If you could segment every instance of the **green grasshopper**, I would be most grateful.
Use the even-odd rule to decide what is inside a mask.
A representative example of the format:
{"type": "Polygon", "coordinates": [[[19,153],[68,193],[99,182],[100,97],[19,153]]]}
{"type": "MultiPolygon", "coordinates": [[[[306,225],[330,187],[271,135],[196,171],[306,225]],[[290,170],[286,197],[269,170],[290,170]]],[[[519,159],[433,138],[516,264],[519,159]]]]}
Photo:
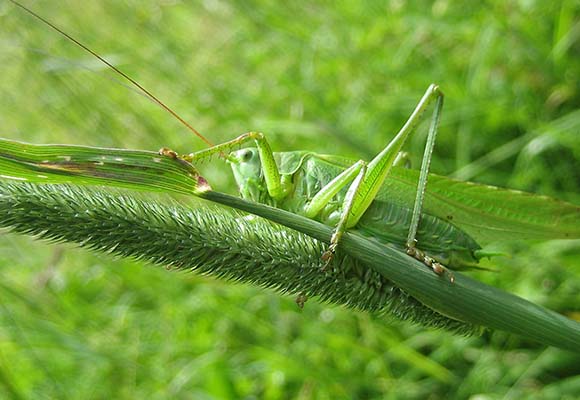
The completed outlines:
{"type": "MultiPolygon", "coordinates": [[[[37,146],[4,142],[1,154],[12,173],[4,177],[18,178],[15,167],[26,180],[48,182],[47,178],[61,182],[84,183],[100,183],[137,188],[164,188],[171,191],[201,195],[210,188],[193,167],[199,162],[211,156],[220,156],[229,162],[242,197],[271,205],[318,220],[335,228],[330,244],[322,257],[329,265],[344,233],[352,230],[399,248],[426,265],[441,276],[447,268],[456,269],[475,266],[484,253],[478,243],[478,237],[500,236],[497,231],[511,225],[525,238],[577,237],[578,209],[572,206],[537,197],[532,199],[518,192],[458,182],[428,174],[443,103],[443,94],[437,85],[430,85],[408,120],[390,143],[370,162],[348,160],[341,157],[314,154],[308,151],[273,153],[263,134],[251,132],[227,142],[184,156],[165,148],[156,153],[68,146],[37,146]],[[434,102],[434,107],[420,173],[400,167],[402,147],[417,126],[423,113],[434,102]],[[508,202],[513,200],[515,209],[545,207],[547,215],[557,211],[559,205],[565,206],[565,224],[548,222],[546,216],[539,224],[511,211],[508,202]],[[485,214],[482,219],[489,218],[489,228],[474,224],[466,215],[471,210],[485,214]],[[184,189],[182,181],[173,186],[168,177],[179,175],[193,177],[191,190],[184,189]],[[162,174],[168,181],[146,181],[155,173],[162,174]],[[233,149],[249,141],[254,141],[256,148],[233,149]],[[473,186],[479,191],[473,194],[473,186]]],[[[129,81],[206,142],[211,143],[150,92],[87,47],[35,13],[13,2],[96,57],[129,81]]],[[[449,280],[453,281],[453,275],[449,273],[449,280]]]]}
{"type": "MultiPolygon", "coordinates": [[[[475,260],[474,251],[480,248],[475,241],[448,222],[427,216],[421,218],[423,200],[436,133],[443,102],[443,94],[437,85],[431,84],[407,122],[391,142],[369,163],[360,160],[351,165],[338,158],[302,152],[273,153],[263,134],[254,132],[247,133],[231,141],[194,153],[179,158],[195,165],[201,160],[213,155],[229,153],[226,157],[231,166],[242,197],[274,206],[318,220],[335,228],[329,248],[321,257],[329,264],[345,230],[355,227],[364,232],[372,232],[383,241],[404,245],[408,254],[423,262],[439,274],[444,273],[443,261],[453,268],[471,264],[475,260]],[[429,133],[412,213],[406,208],[388,202],[388,195],[381,195],[380,191],[392,168],[400,159],[402,147],[420,120],[421,115],[434,99],[436,102],[429,133]],[[376,216],[389,212],[396,226],[408,225],[408,232],[403,239],[400,229],[391,229],[389,234],[380,234],[389,230],[384,219],[376,216]],[[423,228],[428,233],[421,236],[421,246],[440,254],[434,258],[416,247],[418,227],[423,218],[423,228]],[[230,153],[233,148],[248,141],[254,141],[258,148],[250,148],[230,153]],[[449,243],[461,242],[462,246],[449,250],[449,243]],[[444,232],[439,235],[432,232],[444,232]]],[[[85,49],[115,70],[149,96],[155,98],[147,90],[89,49],[44,19],[18,3],[14,3],[85,49]]],[[[161,102],[157,102],[202,138],[200,134],[161,102]]],[[[162,148],[161,154],[177,157],[175,152],[162,148]]]]}
{"type": "MultiPolygon", "coordinates": [[[[474,252],[480,248],[473,239],[448,222],[437,218],[422,215],[422,207],[432,153],[443,103],[443,94],[437,85],[431,84],[408,120],[388,145],[370,163],[360,160],[353,163],[338,157],[328,156],[305,152],[273,153],[264,135],[257,132],[249,132],[231,141],[179,157],[195,165],[201,159],[225,152],[248,141],[253,141],[257,147],[235,151],[227,156],[242,197],[297,213],[335,227],[328,250],[321,256],[329,265],[341,237],[347,229],[354,228],[362,232],[370,232],[381,241],[404,245],[408,254],[423,262],[439,275],[445,272],[443,262],[454,268],[472,265],[477,259],[474,252]],[[388,193],[380,192],[393,166],[401,161],[401,148],[418,123],[422,114],[432,101],[436,102],[428,136],[414,203],[412,209],[389,202],[388,193]],[[432,256],[417,248],[417,230],[422,219],[425,234],[421,238],[421,245],[438,255],[432,256]],[[406,234],[400,229],[389,229],[389,224],[408,227],[406,234]],[[457,243],[451,249],[449,243],[457,243]]],[[[171,150],[163,149],[160,152],[177,156],[171,150]]]]}

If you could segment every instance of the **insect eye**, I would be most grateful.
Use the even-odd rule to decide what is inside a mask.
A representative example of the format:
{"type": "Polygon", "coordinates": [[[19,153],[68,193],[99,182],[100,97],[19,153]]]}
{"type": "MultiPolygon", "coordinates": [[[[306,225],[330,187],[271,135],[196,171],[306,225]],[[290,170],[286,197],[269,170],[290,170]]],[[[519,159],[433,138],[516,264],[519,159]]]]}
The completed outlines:
{"type": "Polygon", "coordinates": [[[241,158],[243,162],[248,162],[252,159],[253,155],[253,151],[249,149],[247,149],[242,153],[241,158]]]}

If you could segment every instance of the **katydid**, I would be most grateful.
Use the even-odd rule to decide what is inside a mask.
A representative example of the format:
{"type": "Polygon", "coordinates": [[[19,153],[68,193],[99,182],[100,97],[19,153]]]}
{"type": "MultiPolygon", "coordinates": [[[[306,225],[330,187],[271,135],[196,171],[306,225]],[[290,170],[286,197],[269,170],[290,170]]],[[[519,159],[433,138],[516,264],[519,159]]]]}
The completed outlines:
{"type": "Polygon", "coordinates": [[[453,259],[452,267],[464,266],[475,261],[474,253],[479,247],[472,239],[448,222],[427,217],[424,226],[426,247],[443,253],[436,258],[426,254],[417,248],[417,230],[421,221],[423,199],[427,182],[430,161],[443,102],[443,94],[437,85],[431,84],[408,120],[389,144],[369,163],[360,160],[345,168],[333,161],[333,157],[304,152],[273,153],[264,135],[256,132],[249,132],[231,141],[180,157],[194,164],[198,161],[214,154],[228,152],[234,147],[249,141],[255,142],[257,148],[247,148],[230,153],[229,160],[242,197],[265,203],[318,220],[335,228],[329,247],[321,257],[329,264],[341,237],[347,229],[355,228],[363,232],[371,232],[380,239],[397,244],[404,243],[407,253],[431,267],[435,273],[442,274],[445,270],[441,257],[448,263],[453,259]],[[427,140],[415,201],[412,211],[391,203],[384,195],[381,202],[376,201],[381,189],[405,142],[418,123],[422,114],[432,101],[436,102],[427,140]],[[404,239],[400,234],[400,229],[391,230],[389,235],[389,221],[376,216],[391,213],[391,218],[408,229],[404,239]],[[448,253],[449,243],[455,241],[460,236],[468,247],[460,247],[458,252],[448,253]]]}
{"type": "MultiPolygon", "coordinates": [[[[359,226],[363,230],[368,224],[370,231],[376,230],[376,224],[358,221],[369,221],[370,217],[365,215],[378,194],[405,142],[418,123],[422,114],[432,101],[436,101],[412,214],[405,243],[407,253],[423,262],[439,274],[443,274],[444,266],[416,248],[416,236],[421,217],[422,205],[428,174],[429,164],[444,96],[436,84],[430,86],[407,122],[391,142],[368,164],[360,160],[342,171],[332,168],[332,162],[311,153],[280,153],[277,161],[263,134],[254,132],[247,133],[229,142],[215,146],[144,87],[87,47],[45,19],[17,2],[12,0],[13,3],[61,34],[115,71],[176,118],[211,147],[180,158],[195,165],[197,161],[212,155],[229,153],[233,147],[254,140],[258,150],[246,149],[225,156],[231,165],[242,196],[266,203],[319,220],[336,228],[327,251],[321,257],[329,263],[345,230],[359,226]]],[[[163,148],[159,153],[177,158],[177,153],[163,148]]],[[[395,208],[391,209],[396,220],[405,210],[395,208]]],[[[454,226],[443,221],[438,221],[449,226],[446,231],[455,232],[454,226]]],[[[374,208],[381,209],[389,205],[374,202],[374,208]]],[[[473,250],[478,248],[473,240],[473,250]]],[[[432,226],[425,224],[428,230],[432,226]]]]}
{"type": "MultiPolygon", "coordinates": [[[[61,151],[61,159],[54,153],[50,153],[55,159],[27,159],[35,148],[29,147],[17,156],[1,154],[14,161],[43,174],[41,181],[50,175],[59,174],[59,181],[74,181],[81,175],[92,177],[84,183],[97,181],[133,187],[153,185],[171,190],[176,189],[165,182],[143,182],[140,168],[131,169],[131,162],[138,162],[139,167],[148,161],[160,168],[174,161],[178,172],[195,175],[194,165],[199,161],[213,155],[220,155],[231,164],[242,197],[269,204],[319,220],[336,228],[328,250],[321,256],[329,262],[345,230],[353,230],[399,247],[440,274],[445,272],[444,265],[453,268],[469,267],[476,264],[480,255],[477,236],[456,218],[451,222],[452,217],[473,209],[484,214],[482,220],[490,219],[490,232],[511,224],[523,225],[529,237],[575,237],[567,232],[577,226],[578,212],[571,208],[566,208],[567,227],[555,226],[546,218],[531,222],[519,215],[509,216],[505,202],[511,199],[517,204],[540,202],[550,212],[559,208],[548,201],[530,199],[515,192],[478,187],[491,206],[481,207],[479,198],[470,204],[469,196],[473,194],[454,181],[439,177],[429,177],[430,181],[439,180],[438,190],[452,186],[448,194],[434,191],[441,199],[441,208],[452,212],[436,212],[426,203],[427,212],[423,212],[423,200],[433,189],[426,189],[430,161],[443,102],[443,96],[437,85],[431,85],[402,129],[388,145],[369,163],[362,161],[353,162],[337,156],[318,155],[310,152],[273,153],[263,134],[251,132],[225,143],[181,157],[169,149],[162,149],[159,156],[121,150],[108,150],[92,148],[54,147],[49,151],[61,151]],[[418,178],[394,166],[402,147],[419,121],[422,113],[434,101],[434,109],[421,169],[418,178]],[[406,190],[414,195],[403,200],[391,187],[401,182],[407,186],[406,190]],[[252,140],[258,146],[231,152],[236,146],[252,140]],[[458,205],[450,204],[449,199],[465,202],[458,205]],[[103,153],[112,158],[99,158],[103,153]]],[[[50,23],[14,1],[13,2],[99,59],[124,77],[209,144],[207,140],[151,93],[90,49],[50,23]]],[[[38,153],[46,155],[49,149],[45,148],[38,153]]],[[[191,194],[201,194],[194,189],[191,194]]]]}

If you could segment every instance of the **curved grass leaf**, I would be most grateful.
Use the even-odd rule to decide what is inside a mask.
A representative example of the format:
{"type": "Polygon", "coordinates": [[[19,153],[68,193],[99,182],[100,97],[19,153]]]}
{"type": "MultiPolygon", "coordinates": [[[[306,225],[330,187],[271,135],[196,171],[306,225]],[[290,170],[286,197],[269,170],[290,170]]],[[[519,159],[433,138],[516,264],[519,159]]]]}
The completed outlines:
{"type": "MultiPolygon", "coordinates": [[[[191,167],[170,157],[162,158],[158,164],[167,163],[172,169],[160,171],[148,164],[155,153],[123,150],[98,149],[76,146],[40,146],[4,141],[0,141],[0,174],[11,179],[39,182],[68,182],[96,184],[191,194],[264,217],[327,243],[331,234],[331,228],[303,217],[260,204],[250,203],[238,198],[211,191],[191,167]],[[94,165],[99,163],[97,156],[104,151],[121,159],[106,170],[110,175],[95,173],[94,165]],[[72,158],[63,165],[57,163],[58,168],[52,168],[50,160],[64,155],[72,158]],[[144,167],[124,170],[125,166],[137,165],[144,167]],[[42,162],[49,156],[48,169],[42,162]],[[162,181],[167,176],[171,177],[170,184],[162,181]],[[156,175],[158,171],[169,175],[156,175]],[[87,159],[91,167],[86,167],[87,159]]],[[[362,269],[363,276],[371,269],[441,315],[447,316],[447,327],[460,331],[450,321],[484,326],[519,334],[556,346],[576,350],[580,348],[580,325],[557,314],[512,295],[457,274],[455,284],[450,284],[448,279],[436,276],[422,264],[398,251],[352,234],[346,234],[340,248],[352,257],[347,265],[355,265],[360,260],[367,266],[362,269]]],[[[462,187],[457,192],[457,200],[470,194],[468,188],[474,187],[473,198],[466,199],[463,208],[459,200],[453,205],[452,196],[442,194],[456,210],[474,208],[489,212],[499,220],[490,231],[481,223],[482,234],[476,223],[474,230],[484,237],[494,231],[505,234],[510,229],[500,229],[508,224],[510,206],[506,207],[499,203],[489,210],[481,205],[491,201],[491,193],[498,190],[479,185],[456,183],[462,187]]],[[[577,231],[569,223],[577,218],[578,207],[537,196],[505,191],[505,202],[513,195],[523,208],[533,209],[545,205],[559,216],[559,222],[575,236],[577,231]],[[529,203],[520,202],[525,197],[529,203]]],[[[14,220],[5,226],[19,226],[18,232],[40,234],[51,231],[45,223],[46,230],[40,230],[28,219],[33,212],[20,214],[24,221],[14,220]]],[[[536,220],[523,218],[520,222],[522,232],[531,232],[534,225],[546,228],[546,215],[540,210],[536,220]]],[[[344,291],[342,303],[350,305],[350,295],[358,290],[368,296],[384,296],[380,292],[356,285],[354,291],[344,291]]],[[[102,250],[111,249],[122,254],[163,262],[162,258],[121,253],[119,243],[127,242],[119,236],[117,245],[93,246],[102,250]]],[[[299,291],[324,297],[325,290],[298,283],[291,283],[299,291]]],[[[319,263],[320,248],[312,252],[312,248],[306,247],[298,250],[308,252],[310,263],[319,263]]],[[[274,257],[271,252],[274,244],[259,247],[270,261],[279,256],[286,259],[281,253],[274,257]]],[[[76,234],[66,237],[46,233],[44,237],[78,242],[76,234]]],[[[448,180],[434,178],[432,184],[442,190],[448,180]]],[[[561,234],[563,230],[556,228],[543,230],[549,234],[561,234]]],[[[37,215],[37,222],[51,219],[37,215]]],[[[254,237],[254,229],[246,226],[247,231],[254,237]]],[[[88,220],[95,218],[94,212],[88,212],[88,220]]],[[[105,231],[103,237],[110,237],[111,229],[105,231]]],[[[465,217],[465,221],[478,221],[473,217],[465,217]]],[[[25,191],[35,191],[28,184],[25,191]]],[[[165,222],[175,217],[171,212],[165,222]]],[[[514,209],[515,215],[523,215],[519,210],[514,209]]],[[[328,289],[337,293],[332,285],[328,289]]],[[[218,276],[228,276],[221,271],[218,276]]],[[[453,214],[461,221],[460,214],[453,214]]],[[[211,262],[209,255],[204,261],[211,262]]],[[[235,261],[236,256],[226,259],[235,261]]],[[[5,212],[10,215],[10,206],[5,212]]],[[[230,236],[231,230],[223,233],[230,236]]],[[[276,274],[283,275],[277,269],[276,274]]]]}
{"type": "Polygon", "coordinates": [[[464,334],[480,331],[478,327],[445,316],[422,304],[375,271],[370,270],[355,258],[346,256],[338,257],[334,270],[323,273],[321,255],[326,244],[308,236],[261,219],[250,220],[237,212],[232,212],[220,207],[190,209],[176,203],[137,199],[133,192],[131,196],[66,185],[38,185],[0,182],[0,226],[22,234],[28,234],[52,241],[76,243],[85,248],[143,260],[167,267],[190,270],[228,280],[246,282],[273,289],[283,293],[300,294],[360,310],[391,314],[401,319],[414,321],[427,326],[443,328],[464,334]]]}
{"type": "Polygon", "coordinates": [[[303,235],[259,219],[250,221],[237,215],[206,209],[189,210],[175,204],[169,206],[151,201],[141,201],[125,196],[119,197],[86,189],[81,190],[65,186],[18,184],[3,183],[0,187],[0,225],[20,233],[31,234],[55,241],[69,241],[93,249],[146,260],[183,269],[192,269],[227,279],[244,281],[292,293],[303,293],[359,309],[390,312],[401,318],[417,321],[428,326],[438,326],[458,332],[472,332],[475,326],[484,326],[517,334],[551,345],[575,351],[580,350],[580,324],[535,304],[457,273],[454,285],[446,278],[435,275],[422,264],[398,251],[354,234],[346,234],[340,246],[351,257],[340,256],[333,272],[321,273],[320,255],[331,235],[331,228],[309,219],[281,210],[212,191],[202,194],[208,200],[260,215],[308,235],[303,235]]]}
{"type": "Polygon", "coordinates": [[[168,192],[191,195],[204,188],[206,184],[192,165],[179,159],[149,151],[117,149],[67,145],[38,145],[0,139],[0,178],[39,183],[67,183],[97,185],[109,185],[137,190],[168,192]]]}
{"type": "MultiPolygon", "coordinates": [[[[451,283],[447,278],[436,275],[421,263],[399,251],[352,233],[346,233],[341,242],[341,249],[351,256],[357,258],[423,303],[442,314],[461,321],[518,334],[544,343],[578,352],[580,351],[580,324],[561,315],[516,296],[470,278],[455,271],[455,283],[451,283]]],[[[304,217],[258,203],[250,203],[238,198],[212,191],[203,193],[203,198],[255,214],[328,243],[332,233],[332,228],[304,217]]]]}

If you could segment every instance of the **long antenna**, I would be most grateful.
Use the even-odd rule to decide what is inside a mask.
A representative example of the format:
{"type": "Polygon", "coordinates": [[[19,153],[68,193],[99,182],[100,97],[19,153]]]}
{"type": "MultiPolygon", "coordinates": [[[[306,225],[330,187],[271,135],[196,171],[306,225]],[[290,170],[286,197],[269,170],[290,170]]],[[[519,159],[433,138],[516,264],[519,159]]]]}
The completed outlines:
{"type": "Polygon", "coordinates": [[[14,0],[9,0],[14,4],[44,23],[65,37],[109,67],[145,94],[149,98],[174,117],[209,146],[212,147],[213,145],[209,140],[164,103],[157,97],[132,78],[106,60],[94,51],[47,20],[28,8],[14,0]]]}

